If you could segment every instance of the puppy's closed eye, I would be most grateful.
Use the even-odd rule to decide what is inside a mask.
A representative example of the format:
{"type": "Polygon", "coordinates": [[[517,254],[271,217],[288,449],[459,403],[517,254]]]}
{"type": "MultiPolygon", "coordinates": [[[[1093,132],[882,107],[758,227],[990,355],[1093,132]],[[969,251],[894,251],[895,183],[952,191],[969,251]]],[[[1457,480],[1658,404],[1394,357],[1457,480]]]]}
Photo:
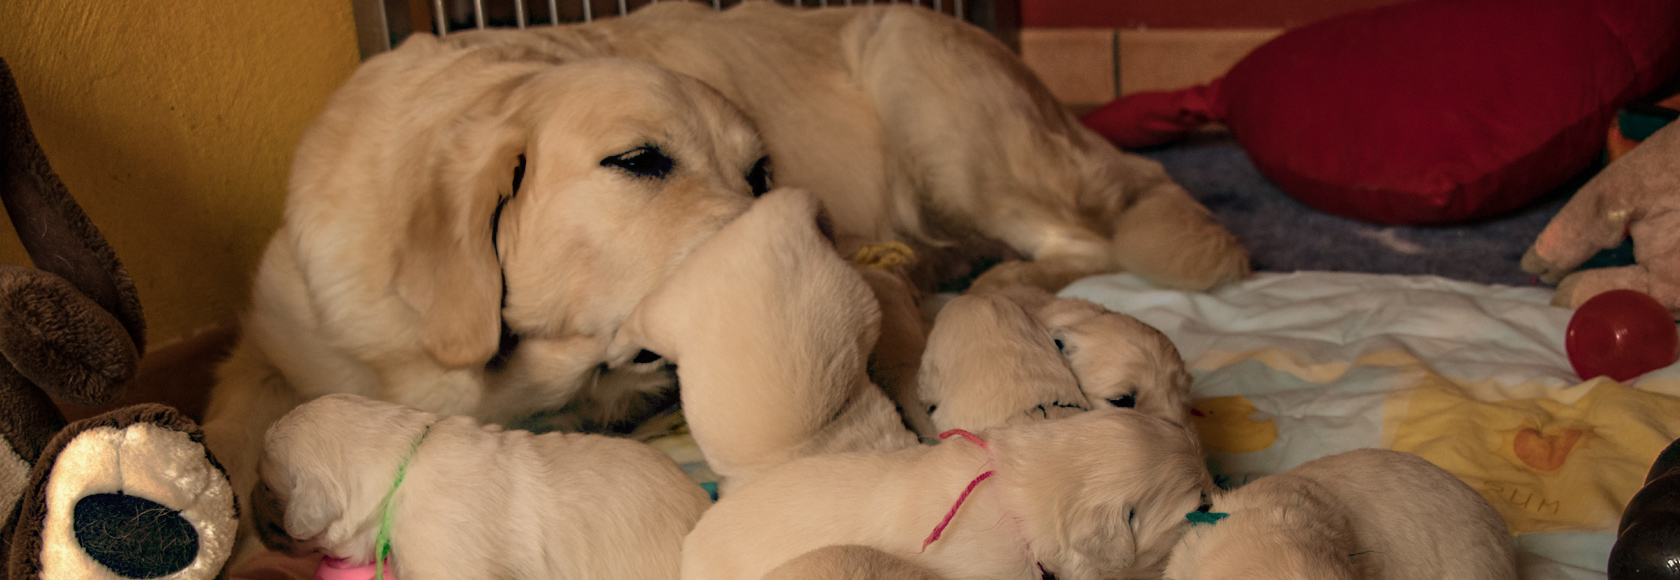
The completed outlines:
{"type": "Polygon", "coordinates": [[[1106,399],[1108,403],[1115,407],[1124,408],[1132,408],[1136,406],[1135,392],[1120,395],[1118,397],[1106,399]]]}
{"type": "Polygon", "coordinates": [[[675,167],[675,161],[656,146],[651,144],[645,144],[629,151],[608,157],[601,161],[601,166],[617,168],[636,176],[657,179],[662,179],[668,176],[675,167]]]}

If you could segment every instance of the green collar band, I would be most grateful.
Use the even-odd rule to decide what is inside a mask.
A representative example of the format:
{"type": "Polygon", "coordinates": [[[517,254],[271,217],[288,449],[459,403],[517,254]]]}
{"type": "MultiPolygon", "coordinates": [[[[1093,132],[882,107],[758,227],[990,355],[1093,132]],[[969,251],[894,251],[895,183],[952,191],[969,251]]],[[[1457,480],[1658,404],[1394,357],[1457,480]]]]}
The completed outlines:
{"type": "Polygon", "coordinates": [[[382,500],[378,509],[381,515],[380,525],[376,536],[375,551],[375,579],[383,580],[384,576],[383,566],[391,551],[391,532],[394,509],[394,496],[405,477],[407,467],[433,424],[428,424],[418,437],[414,439],[408,451],[400,460],[393,484],[382,500]]]}

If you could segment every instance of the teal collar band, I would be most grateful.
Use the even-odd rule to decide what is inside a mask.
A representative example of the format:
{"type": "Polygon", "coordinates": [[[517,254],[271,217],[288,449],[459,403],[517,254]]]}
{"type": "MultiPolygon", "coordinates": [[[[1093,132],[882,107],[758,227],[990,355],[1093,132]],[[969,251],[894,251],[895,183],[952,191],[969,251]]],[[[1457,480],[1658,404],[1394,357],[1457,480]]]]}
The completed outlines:
{"type": "Polygon", "coordinates": [[[1198,510],[1186,514],[1186,518],[1192,525],[1207,524],[1213,524],[1224,518],[1228,517],[1228,513],[1213,512],[1198,510]]]}

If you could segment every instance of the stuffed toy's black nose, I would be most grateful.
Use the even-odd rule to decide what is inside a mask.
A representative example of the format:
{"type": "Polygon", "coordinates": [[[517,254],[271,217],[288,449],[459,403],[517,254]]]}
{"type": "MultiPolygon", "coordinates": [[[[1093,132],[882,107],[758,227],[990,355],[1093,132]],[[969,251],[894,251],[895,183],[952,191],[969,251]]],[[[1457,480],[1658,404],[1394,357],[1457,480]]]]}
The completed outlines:
{"type": "Polygon", "coordinates": [[[193,525],[176,511],[145,498],[117,493],[102,493],[85,496],[76,503],[73,519],[74,533],[83,550],[96,561],[124,577],[140,579],[162,577],[184,569],[196,559],[199,549],[198,534],[193,525]]]}

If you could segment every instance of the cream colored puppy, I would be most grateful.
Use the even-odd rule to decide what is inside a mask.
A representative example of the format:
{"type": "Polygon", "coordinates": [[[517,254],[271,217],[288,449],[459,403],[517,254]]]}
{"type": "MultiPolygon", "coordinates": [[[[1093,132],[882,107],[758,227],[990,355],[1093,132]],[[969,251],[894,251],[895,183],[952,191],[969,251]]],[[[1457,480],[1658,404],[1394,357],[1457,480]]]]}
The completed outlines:
{"type": "Polygon", "coordinates": [[[676,364],[685,418],[710,467],[724,478],[720,492],[726,494],[765,471],[802,456],[841,451],[893,450],[917,445],[917,439],[904,426],[891,401],[866,375],[865,363],[877,337],[880,312],[876,300],[858,272],[839,257],[817,228],[818,201],[803,190],[780,189],[766,195],[697,250],[633,311],[612,343],[608,359],[619,363],[653,352],[676,364]]]}
{"type": "Polygon", "coordinates": [[[1516,578],[1513,548],[1503,518],[1478,493],[1447,472],[1409,453],[1365,448],[1315,460],[1284,473],[1263,477],[1231,492],[1215,497],[1204,519],[1222,518],[1212,523],[1193,525],[1173,552],[1164,577],[1176,580],[1253,579],[1438,580],[1511,580],[1516,578]]]}
{"type": "Polygon", "coordinates": [[[858,545],[833,545],[811,551],[787,561],[765,575],[762,580],[940,580],[937,576],[912,564],[905,560],[877,549],[858,545]]]}
{"type": "Polygon", "coordinates": [[[608,341],[630,309],[696,246],[744,210],[767,185],[762,143],[741,112],[699,80],[619,57],[560,62],[495,48],[447,45],[422,35],[363,63],[304,134],[294,161],[284,224],[270,241],[257,272],[240,343],[219,372],[204,426],[206,441],[241,494],[252,488],[263,431],[297,404],[329,393],[355,393],[432,412],[498,421],[564,405],[589,384],[606,399],[670,387],[663,376],[600,372],[608,341]]]}
{"type": "Polygon", "coordinates": [[[390,568],[404,580],[522,578],[597,580],[677,579],[681,539],[710,504],[708,496],[669,457],[639,442],[596,435],[507,431],[463,417],[447,417],[353,395],[332,395],[304,404],[274,424],[266,436],[259,500],[259,528],[268,544],[291,551],[315,550],[356,563],[372,563],[381,530],[389,530],[390,568]]]}
{"type": "Polygon", "coordinates": [[[1192,430],[1190,394],[1191,378],[1175,346],[1165,334],[1129,315],[1106,311],[1070,324],[1050,327],[1049,333],[1078,381],[1079,387],[1095,407],[1133,408],[1192,430]]]}
{"type": "Polygon", "coordinates": [[[941,308],[928,338],[918,379],[921,397],[937,430],[962,429],[973,431],[1037,420],[1065,417],[1091,408],[1076,377],[1064,363],[1049,332],[1016,302],[1000,294],[985,293],[959,296],[941,308]]]}
{"type": "Polygon", "coordinates": [[[808,457],[784,465],[735,490],[709,509],[683,543],[683,580],[755,579],[802,554],[832,544],[858,544],[878,549],[943,578],[1018,580],[1047,573],[1064,580],[1157,578],[1171,548],[1186,528],[1184,513],[1194,510],[1213,487],[1194,436],[1166,422],[1128,409],[1089,412],[1056,421],[1040,421],[982,432],[972,441],[953,438],[935,446],[922,446],[891,453],[846,453],[808,457]]]}
{"type": "Polygon", "coordinates": [[[1081,299],[1058,298],[1038,288],[1019,286],[975,293],[953,299],[938,315],[923,362],[922,395],[948,428],[959,427],[972,430],[1032,418],[1054,418],[1089,408],[1133,408],[1193,430],[1190,414],[1190,377],[1174,345],[1162,332],[1136,319],[1081,299]],[[1068,392],[1070,377],[1083,400],[1068,392]],[[1064,370],[1050,364],[1051,359],[1067,366],[1064,370]]]}

